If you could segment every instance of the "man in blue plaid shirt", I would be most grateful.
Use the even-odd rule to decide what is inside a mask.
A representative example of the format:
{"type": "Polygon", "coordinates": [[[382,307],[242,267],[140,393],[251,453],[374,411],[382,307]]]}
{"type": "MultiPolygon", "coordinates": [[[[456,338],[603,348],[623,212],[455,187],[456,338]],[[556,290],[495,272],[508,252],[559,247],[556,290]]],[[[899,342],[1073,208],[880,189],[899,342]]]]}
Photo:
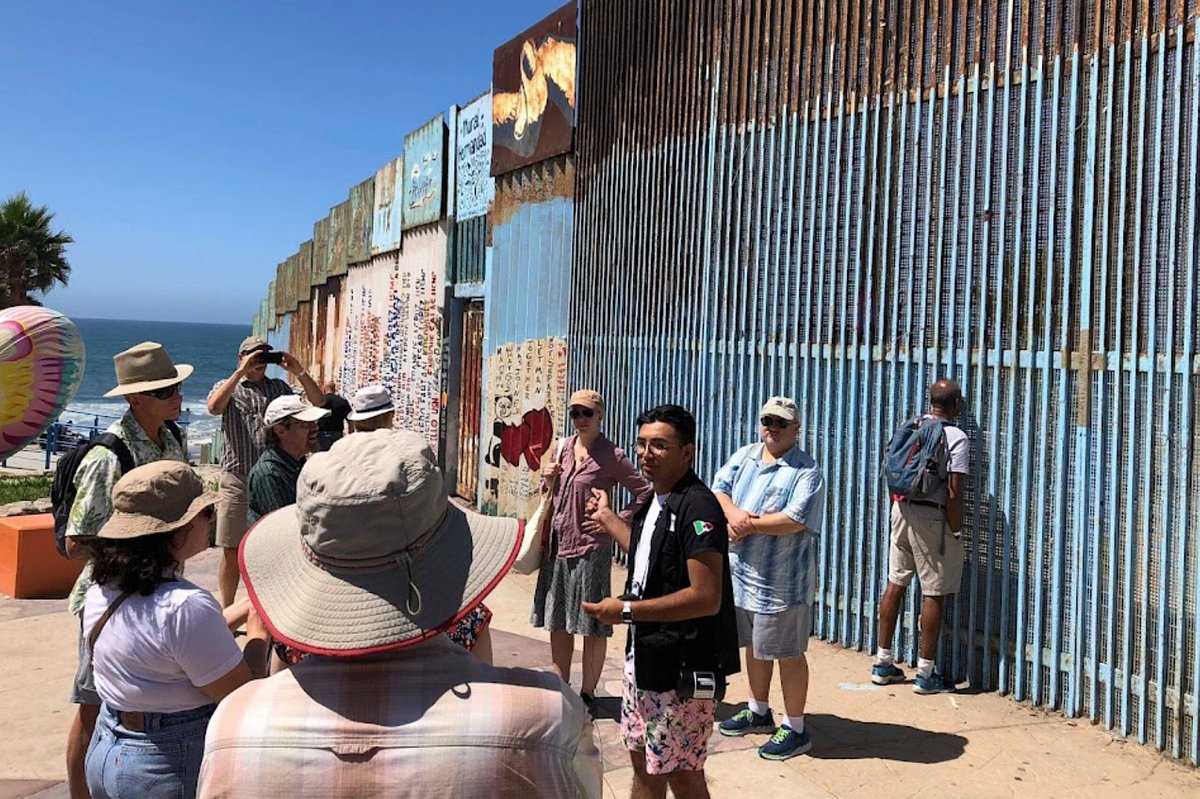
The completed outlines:
{"type": "Polygon", "coordinates": [[[766,732],[773,736],[757,750],[764,759],[783,760],[809,751],[812,745],[803,720],[809,677],[806,653],[817,580],[817,538],[824,510],[825,480],[814,460],[797,445],[799,420],[794,400],[775,396],[767,401],[760,412],[760,442],[741,448],[718,472],[712,486],[729,524],[729,552],[740,645],[745,647],[746,668],[752,695],[747,708],[719,725],[719,731],[727,737],[766,732]],[[776,660],[779,664],[786,714],[777,727],[767,698],[776,660]]]}

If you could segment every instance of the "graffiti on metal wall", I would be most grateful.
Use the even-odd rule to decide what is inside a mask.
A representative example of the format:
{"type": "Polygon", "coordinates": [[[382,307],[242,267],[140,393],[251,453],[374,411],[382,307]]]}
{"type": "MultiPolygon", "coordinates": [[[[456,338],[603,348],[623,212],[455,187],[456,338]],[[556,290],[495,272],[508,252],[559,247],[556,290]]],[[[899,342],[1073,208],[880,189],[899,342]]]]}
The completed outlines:
{"type": "Polygon", "coordinates": [[[483,462],[481,466],[481,503],[486,512],[527,518],[538,502],[538,470],[541,456],[551,444],[566,402],[567,365],[567,341],[560,337],[547,337],[502,346],[487,359],[483,414],[485,418],[481,433],[483,440],[483,462]]]}
{"type": "Polygon", "coordinates": [[[371,239],[371,256],[398,249],[401,242],[402,221],[401,216],[403,194],[400,179],[404,172],[404,157],[402,156],[376,171],[375,180],[374,209],[371,239]]]}
{"type": "Polygon", "coordinates": [[[403,226],[404,230],[437,221],[442,215],[445,175],[445,144],[446,134],[444,116],[440,114],[423,126],[405,137],[405,160],[403,226]]]}
{"type": "Polygon", "coordinates": [[[576,53],[576,11],[574,3],[570,3],[496,50],[493,62],[492,122],[493,128],[492,175],[499,175],[571,150],[575,113],[576,53]]]}
{"type": "Polygon", "coordinates": [[[296,258],[295,289],[297,300],[301,297],[311,294],[313,259],[313,240],[308,240],[301,244],[296,258]]]}
{"type": "Polygon", "coordinates": [[[443,311],[442,300],[445,264],[446,238],[445,231],[439,228],[436,232],[425,232],[409,237],[393,274],[389,292],[389,311],[386,334],[389,350],[386,370],[396,405],[396,422],[398,426],[423,433],[437,452],[441,412],[441,388],[443,336],[443,311]]]}
{"type": "Polygon", "coordinates": [[[350,209],[350,229],[347,241],[347,263],[357,263],[365,261],[370,257],[370,250],[374,209],[375,180],[373,176],[350,189],[349,195],[350,209]]]}
{"type": "Polygon", "coordinates": [[[339,377],[343,393],[349,394],[366,385],[379,384],[390,386],[390,380],[385,379],[384,366],[388,344],[384,335],[387,325],[389,291],[397,257],[396,252],[377,256],[367,263],[353,266],[344,279],[342,297],[345,307],[345,324],[342,339],[342,363],[339,377]]]}
{"type": "Polygon", "coordinates": [[[325,283],[329,276],[329,265],[330,249],[329,245],[330,223],[330,217],[326,216],[314,223],[312,243],[312,264],[310,278],[310,285],[320,285],[325,283]]]}
{"type": "Polygon", "coordinates": [[[494,182],[490,173],[492,141],[492,129],[490,117],[491,93],[485,94],[459,111],[456,142],[456,217],[459,222],[486,214],[494,195],[494,182]]]}
{"type": "Polygon", "coordinates": [[[328,244],[329,260],[329,276],[337,276],[346,274],[348,265],[347,256],[348,241],[350,233],[350,201],[347,200],[331,209],[328,244]]]}

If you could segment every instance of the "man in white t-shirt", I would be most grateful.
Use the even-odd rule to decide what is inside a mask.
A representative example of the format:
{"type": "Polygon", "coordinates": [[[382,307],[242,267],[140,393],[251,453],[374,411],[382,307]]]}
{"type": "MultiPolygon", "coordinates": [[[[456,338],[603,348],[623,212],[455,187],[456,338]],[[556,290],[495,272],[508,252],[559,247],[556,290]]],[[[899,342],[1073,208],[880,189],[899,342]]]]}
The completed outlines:
{"type": "Polygon", "coordinates": [[[969,444],[966,434],[952,423],[963,411],[965,403],[959,384],[950,380],[938,380],[930,388],[931,415],[942,422],[948,453],[947,481],[923,500],[898,499],[892,503],[888,586],[880,602],[879,617],[879,646],[871,680],[880,685],[905,682],[905,673],[895,666],[891,647],[906,586],[916,574],[924,597],[920,617],[920,639],[918,669],[913,690],[919,694],[947,693],[955,691],[954,681],[936,670],[934,661],[942,623],[945,597],[958,592],[963,571],[964,551],[960,533],[964,519],[963,498],[965,478],[969,471],[969,444]]]}

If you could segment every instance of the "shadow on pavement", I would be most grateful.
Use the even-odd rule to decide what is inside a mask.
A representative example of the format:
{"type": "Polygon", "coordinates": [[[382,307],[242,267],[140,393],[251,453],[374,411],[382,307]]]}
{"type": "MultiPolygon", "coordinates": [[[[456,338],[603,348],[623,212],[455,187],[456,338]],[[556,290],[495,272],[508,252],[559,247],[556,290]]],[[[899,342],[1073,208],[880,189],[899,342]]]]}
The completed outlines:
{"type": "Polygon", "coordinates": [[[805,725],[812,735],[814,745],[808,756],[817,759],[841,760],[858,759],[877,759],[926,764],[947,762],[961,757],[968,742],[966,738],[950,733],[933,732],[902,724],[866,721],[827,714],[805,714],[805,725]]]}

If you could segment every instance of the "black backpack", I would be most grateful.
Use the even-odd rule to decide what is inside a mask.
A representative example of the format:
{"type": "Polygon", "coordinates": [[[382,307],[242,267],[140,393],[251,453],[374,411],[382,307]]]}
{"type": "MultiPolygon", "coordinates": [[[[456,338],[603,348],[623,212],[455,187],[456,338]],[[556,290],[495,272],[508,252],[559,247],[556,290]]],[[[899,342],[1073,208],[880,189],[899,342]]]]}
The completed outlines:
{"type": "MultiPolygon", "coordinates": [[[[71,510],[77,495],[75,476],[84,457],[95,447],[105,447],[114,453],[119,461],[121,475],[135,468],[133,456],[122,439],[111,433],[106,432],[80,444],[57,461],[50,494],[53,510],[56,546],[60,555],[68,557],[66,545],[66,531],[71,510]]],[[[183,433],[174,421],[166,421],[166,427],[179,444],[183,446],[183,433]]]]}

